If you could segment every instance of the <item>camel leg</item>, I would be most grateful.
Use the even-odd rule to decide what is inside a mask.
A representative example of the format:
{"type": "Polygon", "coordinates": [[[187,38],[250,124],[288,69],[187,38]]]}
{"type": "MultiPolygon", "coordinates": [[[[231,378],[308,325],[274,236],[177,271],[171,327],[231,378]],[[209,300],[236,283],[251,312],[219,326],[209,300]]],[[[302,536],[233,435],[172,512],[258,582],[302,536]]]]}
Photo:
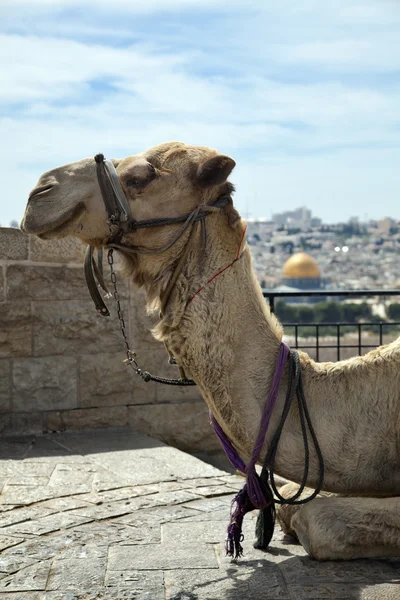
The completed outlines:
{"type": "MultiPolygon", "coordinates": [[[[289,535],[297,540],[298,538],[295,530],[292,525],[292,519],[297,512],[301,509],[302,505],[294,505],[286,504],[282,505],[276,504],[276,518],[285,535],[289,535]]],[[[296,494],[299,488],[299,485],[293,482],[289,482],[279,489],[279,494],[284,498],[291,498],[296,494]]],[[[303,499],[309,497],[314,490],[306,487],[298,499],[303,499]]],[[[330,494],[322,491],[317,497],[325,496],[330,494]]]]}
{"type": "Polygon", "coordinates": [[[308,504],[303,505],[291,515],[289,526],[295,533],[298,539],[310,556],[318,560],[346,560],[360,558],[377,558],[400,557],[400,497],[381,498],[349,497],[330,496],[315,499],[308,504]]]}

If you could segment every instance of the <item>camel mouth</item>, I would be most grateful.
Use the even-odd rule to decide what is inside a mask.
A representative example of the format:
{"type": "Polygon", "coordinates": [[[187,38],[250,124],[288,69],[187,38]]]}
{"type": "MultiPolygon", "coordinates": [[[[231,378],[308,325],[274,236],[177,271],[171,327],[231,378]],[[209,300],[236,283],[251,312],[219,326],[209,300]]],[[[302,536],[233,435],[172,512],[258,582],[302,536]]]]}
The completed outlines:
{"type": "MultiPolygon", "coordinates": [[[[82,217],[85,211],[85,206],[83,202],[81,202],[55,219],[46,223],[40,223],[40,217],[33,218],[29,208],[20,226],[22,231],[27,234],[32,234],[44,240],[49,239],[56,236],[60,238],[60,233],[64,233],[68,235],[69,226],[73,224],[82,217]]],[[[45,190],[44,189],[35,192],[34,196],[43,192],[45,190]]]]}

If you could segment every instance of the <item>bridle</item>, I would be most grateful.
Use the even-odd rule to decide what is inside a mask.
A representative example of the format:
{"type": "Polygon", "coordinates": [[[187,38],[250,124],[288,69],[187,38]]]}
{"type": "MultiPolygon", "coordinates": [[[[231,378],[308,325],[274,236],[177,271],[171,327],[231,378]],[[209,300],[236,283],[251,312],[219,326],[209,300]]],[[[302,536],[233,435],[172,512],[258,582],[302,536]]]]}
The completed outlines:
{"type": "MultiPolygon", "coordinates": [[[[126,364],[130,365],[142,379],[170,385],[196,385],[194,381],[186,377],[180,366],[180,379],[170,379],[154,376],[140,368],[136,360],[136,354],[130,350],[117,287],[116,273],[113,268],[113,250],[116,249],[126,254],[147,255],[159,255],[172,248],[189,229],[189,237],[161,299],[161,316],[163,315],[176,282],[184,266],[190,250],[196,223],[200,223],[203,247],[205,247],[207,240],[205,221],[208,215],[220,210],[233,201],[228,193],[221,195],[211,203],[198,205],[192,212],[180,216],[156,218],[144,220],[137,220],[132,217],[128,201],[121,186],[116,170],[112,162],[105,159],[103,154],[97,154],[95,158],[97,176],[105,208],[108,216],[109,236],[103,247],[108,250],[108,261],[111,271],[111,279],[114,287],[112,295],[108,290],[104,280],[102,268],[102,249],[98,253],[97,262],[94,257],[94,246],[89,246],[86,253],[84,267],[87,286],[97,311],[103,316],[110,316],[110,312],[102,297],[99,288],[103,289],[106,293],[106,298],[113,295],[116,304],[118,316],[127,354],[126,364]],[[128,246],[122,243],[124,233],[133,233],[140,229],[145,229],[181,223],[182,227],[163,247],[155,249],[148,249],[132,245],[128,246]]],[[[170,356],[169,360],[170,364],[176,364],[175,359],[167,349],[170,356]]]]}
{"type": "MultiPolygon", "coordinates": [[[[282,343],[269,396],[263,413],[257,438],[250,461],[245,465],[227,436],[212,416],[212,423],[228,457],[232,464],[246,475],[246,484],[235,498],[233,504],[236,508],[232,511],[226,546],[227,554],[238,558],[242,553],[242,523],[244,515],[255,508],[260,509],[257,527],[258,540],[255,547],[266,549],[272,536],[275,519],[274,503],[303,504],[315,498],[323,486],[324,464],[322,454],[310,418],[302,384],[300,361],[296,351],[282,343]],[[274,479],[274,463],[282,430],[291,407],[294,393],[297,397],[305,454],[305,464],[303,477],[299,490],[290,498],[283,498],[277,490],[274,479]],[[265,458],[261,476],[255,469],[263,444],[276,397],[284,365],[288,359],[288,387],[283,411],[276,431],[265,458]],[[309,444],[307,427],[317,455],[319,466],[319,478],[317,488],[309,497],[299,499],[307,483],[309,468],[309,444]],[[271,480],[271,489],[268,483],[269,475],[271,480]],[[273,491],[278,498],[274,500],[273,491]]],[[[110,266],[114,297],[127,357],[125,361],[143,380],[179,386],[196,385],[194,380],[188,379],[180,366],[180,379],[170,379],[154,376],[140,368],[136,360],[136,354],[130,350],[117,287],[116,274],[113,268],[113,248],[129,254],[157,255],[167,251],[189,230],[189,237],[161,300],[161,317],[164,312],[172,291],[187,259],[196,223],[200,223],[204,247],[207,240],[205,221],[207,216],[232,202],[231,197],[225,193],[209,204],[201,204],[191,212],[181,216],[137,221],[132,217],[129,205],[121,186],[114,165],[99,153],[95,158],[98,179],[104,204],[107,212],[110,235],[104,246],[108,251],[108,262],[110,266]],[[181,229],[164,247],[150,250],[121,243],[122,234],[144,228],[158,227],[183,222],[181,229]]],[[[99,286],[109,293],[103,279],[101,253],[96,264],[93,254],[94,248],[89,246],[85,260],[85,273],[89,291],[100,314],[108,317],[110,313],[99,292],[99,286]]],[[[187,302],[193,301],[205,287],[239,260],[245,229],[235,259],[206,282],[187,302]]],[[[169,364],[177,364],[167,347],[170,357],[169,364]]]]}

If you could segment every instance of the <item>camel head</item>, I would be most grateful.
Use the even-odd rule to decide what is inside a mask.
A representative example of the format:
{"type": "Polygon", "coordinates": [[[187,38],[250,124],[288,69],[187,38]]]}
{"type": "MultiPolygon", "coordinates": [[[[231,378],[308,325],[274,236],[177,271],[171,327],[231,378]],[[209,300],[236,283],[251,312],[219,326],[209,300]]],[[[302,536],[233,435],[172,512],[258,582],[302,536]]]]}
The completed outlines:
{"type": "MultiPolygon", "coordinates": [[[[193,210],[197,206],[233,189],[226,180],[236,163],[232,159],[206,147],[191,146],[177,141],[156,146],[138,154],[119,160],[113,160],[122,189],[128,201],[133,219],[140,220],[181,215],[193,210]]],[[[30,194],[21,227],[26,234],[34,234],[43,239],[71,236],[80,238],[83,242],[99,247],[105,244],[109,236],[108,216],[103,201],[96,173],[95,158],[87,158],[57,168],[43,174],[30,194]]],[[[135,234],[135,243],[151,247],[154,233],[141,231],[135,234]]]]}

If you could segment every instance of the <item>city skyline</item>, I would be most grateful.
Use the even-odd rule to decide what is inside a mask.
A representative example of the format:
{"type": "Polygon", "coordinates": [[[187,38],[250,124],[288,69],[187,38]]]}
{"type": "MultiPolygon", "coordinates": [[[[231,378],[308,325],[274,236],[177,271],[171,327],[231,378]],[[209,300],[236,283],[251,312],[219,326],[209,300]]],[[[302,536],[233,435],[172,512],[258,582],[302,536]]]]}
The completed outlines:
{"type": "Polygon", "coordinates": [[[174,139],[215,148],[238,161],[230,179],[236,184],[235,203],[241,213],[270,219],[274,212],[292,210],[304,203],[326,223],[347,221],[351,216],[400,219],[400,115],[400,4],[395,0],[327,0],[323,3],[256,0],[250,6],[242,0],[150,0],[145,3],[116,0],[112,3],[88,0],[4,0],[0,9],[0,36],[3,47],[0,104],[2,198],[0,202],[0,223],[21,219],[28,194],[42,172],[99,152],[117,158],[142,151],[148,146],[174,139]]]}

